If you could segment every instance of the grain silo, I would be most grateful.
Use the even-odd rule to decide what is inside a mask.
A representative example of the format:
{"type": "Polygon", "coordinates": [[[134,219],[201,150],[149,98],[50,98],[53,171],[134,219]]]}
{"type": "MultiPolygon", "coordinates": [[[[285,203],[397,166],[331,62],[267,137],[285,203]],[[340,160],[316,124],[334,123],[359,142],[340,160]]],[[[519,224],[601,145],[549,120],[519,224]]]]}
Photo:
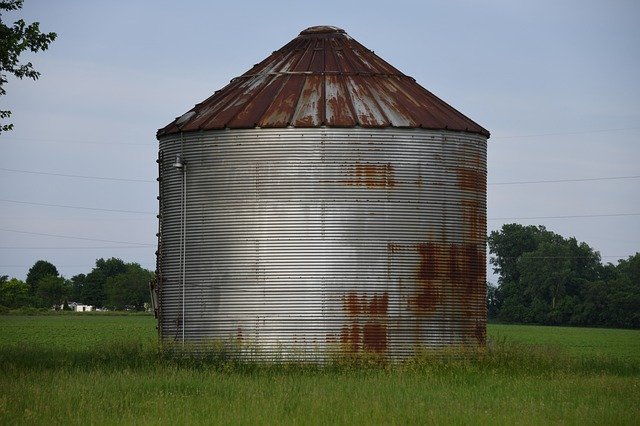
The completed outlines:
{"type": "Polygon", "coordinates": [[[322,358],[328,354],[373,352],[395,359],[406,358],[420,348],[485,344],[486,143],[490,133],[416,83],[336,27],[320,26],[306,29],[299,36],[159,131],[160,223],[156,293],[159,335],[164,342],[220,342],[258,357],[299,356],[322,358]]]}

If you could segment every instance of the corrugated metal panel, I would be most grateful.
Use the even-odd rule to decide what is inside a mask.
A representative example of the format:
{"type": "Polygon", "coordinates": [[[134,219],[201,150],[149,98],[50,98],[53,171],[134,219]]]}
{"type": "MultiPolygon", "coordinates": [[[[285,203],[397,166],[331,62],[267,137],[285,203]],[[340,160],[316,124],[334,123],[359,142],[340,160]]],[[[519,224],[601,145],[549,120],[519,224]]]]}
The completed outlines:
{"type": "Polygon", "coordinates": [[[163,340],[195,343],[221,341],[261,358],[304,356],[319,358],[335,353],[375,352],[396,360],[412,355],[417,348],[484,343],[485,327],[486,137],[475,134],[417,129],[286,129],[221,130],[169,136],[160,139],[162,177],[161,186],[160,315],[159,326],[163,340]],[[186,253],[181,253],[182,208],[186,202],[186,253]],[[180,152],[187,163],[186,173],[179,173],[172,165],[180,152]],[[181,185],[186,175],[186,200],[181,185]],[[184,287],[181,261],[185,257],[184,287]]]}
{"type": "Polygon", "coordinates": [[[229,128],[233,129],[262,127],[266,128],[303,127],[403,127],[459,131],[489,136],[489,132],[416,83],[414,79],[405,75],[350,37],[341,28],[322,26],[308,28],[296,38],[188,112],[191,116],[178,118],[158,132],[158,136],[183,132],[229,128]]]}

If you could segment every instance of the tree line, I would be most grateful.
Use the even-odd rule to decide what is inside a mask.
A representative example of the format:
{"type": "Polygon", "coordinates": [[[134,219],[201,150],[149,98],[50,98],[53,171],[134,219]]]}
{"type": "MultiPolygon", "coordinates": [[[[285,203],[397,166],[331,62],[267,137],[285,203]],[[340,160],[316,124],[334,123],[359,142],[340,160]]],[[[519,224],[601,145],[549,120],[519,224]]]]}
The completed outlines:
{"type": "MultiPolygon", "coordinates": [[[[516,224],[506,224],[498,231],[493,231],[488,238],[491,265],[499,276],[497,285],[487,284],[487,310],[489,318],[508,323],[519,323],[640,328],[640,253],[619,261],[617,265],[602,262],[599,253],[583,242],[579,242],[574,238],[566,238],[548,230],[543,226],[527,226],[516,224]]],[[[39,260],[29,270],[26,281],[0,276],[0,305],[9,308],[62,306],[72,301],[100,308],[142,310],[150,300],[148,284],[154,277],[153,273],[136,263],[126,263],[117,258],[104,259],[97,259],[94,268],[87,274],[78,274],[69,279],[60,276],[56,267],[47,261],[39,260]]]]}
{"type": "Polygon", "coordinates": [[[0,275],[0,305],[10,309],[27,307],[60,309],[67,308],[70,302],[74,302],[112,310],[145,310],[145,303],[150,303],[149,284],[155,274],[136,263],[126,263],[119,258],[100,259],[96,260],[95,267],[87,274],[78,274],[67,280],[60,275],[54,264],[44,260],[37,261],[29,270],[25,281],[0,275]]]}
{"type": "Polygon", "coordinates": [[[566,238],[548,230],[543,226],[526,226],[518,224],[506,224],[498,231],[492,231],[488,238],[489,250],[492,255],[490,261],[499,277],[497,286],[488,285],[487,298],[488,318],[508,323],[526,323],[556,325],[601,326],[631,328],[640,328],[640,253],[619,261],[617,265],[602,263],[599,253],[583,242],[579,242],[574,238],[566,238]]]}

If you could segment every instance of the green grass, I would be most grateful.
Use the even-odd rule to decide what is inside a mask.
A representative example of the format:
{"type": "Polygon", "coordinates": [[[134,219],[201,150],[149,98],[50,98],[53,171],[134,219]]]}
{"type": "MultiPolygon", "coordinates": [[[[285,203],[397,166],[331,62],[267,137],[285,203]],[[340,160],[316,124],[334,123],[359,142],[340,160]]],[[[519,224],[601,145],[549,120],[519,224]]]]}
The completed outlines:
{"type": "Polygon", "coordinates": [[[325,367],[295,364],[261,365],[205,360],[174,359],[161,354],[157,349],[154,318],[147,316],[58,315],[54,316],[0,316],[0,424],[49,424],[54,423],[218,424],[417,424],[428,423],[535,424],[558,423],[581,424],[637,424],[640,413],[640,362],[638,346],[640,331],[523,326],[489,325],[489,335],[492,342],[487,350],[465,359],[421,357],[401,365],[375,365],[364,363],[337,363],[325,367]]]}
{"type": "Polygon", "coordinates": [[[40,316],[0,316],[0,334],[3,346],[18,344],[25,346],[30,345],[45,345],[50,348],[63,348],[72,351],[81,351],[92,348],[96,345],[113,342],[139,342],[152,343],[156,341],[155,318],[151,315],[127,316],[120,315],[87,313],[67,313],[63,314],[40,316]]]}
{"type": "Polygon", "coordinates": [[[495,339],[506,339],[513,342],[526,344],[560,348],[573,355],[588,357],[613,357],[640,361],[640,330],[565,327],[519,325],[490,324],[488,328],[489,335],[495,339]]]}

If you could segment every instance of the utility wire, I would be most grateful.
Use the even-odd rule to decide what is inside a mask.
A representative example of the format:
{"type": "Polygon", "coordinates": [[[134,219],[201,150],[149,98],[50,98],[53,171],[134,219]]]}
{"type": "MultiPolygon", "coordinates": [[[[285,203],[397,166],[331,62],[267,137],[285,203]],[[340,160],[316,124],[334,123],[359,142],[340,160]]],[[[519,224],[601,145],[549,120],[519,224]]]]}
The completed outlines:
{"type": "Polygon", "coordinates": [[[78,140],[67,140],[35,138],[10,136],[6,137],[3,137],[3,139],[16,140],[20,140],[34,143],[65,143],[78,144],[101,145],[125,146],[136,147],[142,146],[149,147],[156,147],[151,143],[132,143],[112,142],[108,142],[90,141],[86,140],[82,141],[78,140]]]}
{"type": "Polygon", "coordinates": [[[147,247],[152,247],[156,244],[150,244],[131,242],[110,240],[82,237],[63,235],[43,233],[32,232],[28,231],[16,230],[1,228],[0,227],[0,231],[11,232],[23,234],[45,236],[61,238],[70,239],[89,241],[103,242],[121,244],[129,244],[134,246],[147,247]]]}
{"type": "Polygon", "coordinates": [[[640,127],[631,127],[629,128],[622,128],[604,129],[590,130],[578,131],[558,132],[548,133],[530,134],[524,135],[502,136],[492,136],[490,140],[497,139],[512,139],[527,138],[536,137],[551,136],[574,135],[582,134],[599,133],[603,133],[617,131],[635,130],[640,129],[640,127]]]}
{"type": "Polygon", "coordinates": [[[490,186],[493,185],[507,185],[530,184],[559,183],[568,182],[574,182],[597,181],[611,180],[630,179],[635,179],[640,178],[640,175],[633,175],[631,176],[602,177],[594,178],[588,178],[568,179],[550,180],[528,181],[497,182],[490,182],[486,184],[490,186]]]}
{"type": "MultiPolygon", "coordinates": [[[[519,217],[499,217],[487,218],[487,220],[521,220],[544,219],[584,218],[607,217],[638,216],[640,213],[613,213],[611,214],[598,214],[576,215],[543,216],[519,217]]],[[[6,202],[31,205],[77,209],[96,211],[102,211],[123,213],[155,215],[156,212],[113,209],[95,208],[79,206],[75,206],[54,204],[29,202],[13,200],[0,199],[0,202],[6,202]]]]}
{"type": "MultiPolygon", "coordinates": [[[[64,143],[87,144],[107,145],[118,146],[128,146],[133,147],[138,146],[155,147],[153,143],[133,143],[111,142],[106,142],[83,140],[67,140],[40,138],[36,138],[9,136],[3,136],[3,140],[18,140],[41,143],[64,143]]],[[[512,139],[551,136],[574,135],[580,134],[601,133],[620,131],[635,130],[640,129],[640,127],[631,127],[627,128],[621,128],[601,129],[545,133],[506,136],[491,136],[491,140],[500,139],[512,139]]]]}
{"type": "Polygon", "coordinates": [[[151,183],[156,182],[155,180],[139,179],[126,178],[108,177],[93,176],[85,175],[81,175],[67,174],[47,172],[35,171],[16,169],[4,168],[0,168],[0,171],[4,171],[20,173],[54,176],[68,177],[75,178],[91,179],[100,180],[116,181],[133,182],[142,182],[151,183]]]}
{"type": "Polygon", "coordinates": [[[154,245],[145,245],[143,246],[83,246],[79,247],[61,246],[56,247],[30,246],[0,246],[0,249],[19,250],[23,249],[28,250],[86,250],[109,249],[148,249],[149,246],[156,246],[154,245]]]}
{"type": "MultiPolygon", "coordinates": [[[[95,265],[54,265],[58,268],[77,267],[88,268],[95,267],[95,265]]],[[[32,265],[0,265],[0,268],[28,268],[34,266],[32,265]]]]}
{"type": "Polygon", "coordinates": [[[86,210],[97,211],[114,212],[123,213],[142,214],[155,215],[155,212],[145,211],[126,210],[116,209],[97,208],[78,206],[64,205],[58,204],[42,203],[21,201],[5,199],[0,199],[0,202],[4,202],[21,204],[41,206],[65,208],[86,210]]]}
{"type": "MultiPolygon", "coordinates": [[[[532,259],[591,259],[594,257],[588,256],[527,256],[527,258],[532,259]]],[[[601,255],[600,258],[617,258],[621,259],[631,256],[629,255],[623,256],[605,255],[601,255]]],[[[500,258],[507,259],[515,259],[523,257],[521,256],[500,256],[500,258]]],[[[487,256],[493,256],[495,255],[487,253],[487,256]]],[[[523,253],[524,256],[527,253],[523,253]]]]}
{"type": "MultiPolygon", "coordinates": [[[[5,168],[0,167],[0,171],[21,173],[76,178],[113,181],[136,182],[155,183],[157,180],[141,179],[94,176],[57,173],[17,169],[5,168]]],[[[628,176],[618,176],[608,177],[586,178],[565,179],[551,180],[525,181],[490,182],[486,185],[505,185],[528,184],[560,183],[567,182],[599,181],[606,180],[636,179],[640,178],[640,175],[632,175],[628,176]]]]}
{"type": "MultiPolygon", "coordinates": [[[[54,265],[58,268],[72,268],[70,267],[77,268],[94,268],[97,266],[94,264],[90,265],[54,265]]],[[[0,265],[0,268],[29,268],[33,266],[34,265],[0,265]]],[[[141,264],[142,268],[143,267],[147,266],[141,264]]],[[[152,267],[148,268],[151,269],[152,267]]]]}
{"type": "Polygon", "coordinates": [[[517,220],[540,219],[553,219],[576,218],[583,218],[606,217],[631,216],[639,216],[640,213],[616,213],[614,214],[600,214],[578,215],[550,216],[523,217],[507,217],[487,218],[487,220],[517,220]]]}

